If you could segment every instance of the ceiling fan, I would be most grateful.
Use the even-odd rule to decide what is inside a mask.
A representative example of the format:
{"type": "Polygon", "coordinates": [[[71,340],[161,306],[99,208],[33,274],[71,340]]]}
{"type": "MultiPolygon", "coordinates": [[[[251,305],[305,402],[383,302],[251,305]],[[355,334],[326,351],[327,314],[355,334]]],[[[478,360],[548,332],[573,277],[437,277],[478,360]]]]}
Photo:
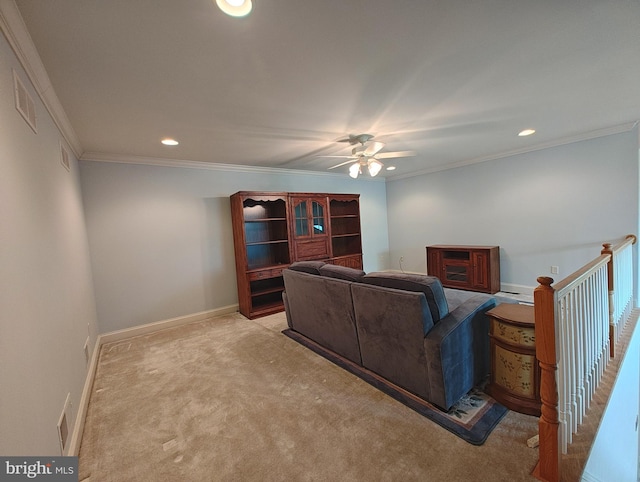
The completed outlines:
{"type": "Polygon", "coordinates": [[[334,157],[347,158],[348,160],[333,166],[328,169],[332,169],[340,167],[344,165],[351,164],[349,168],[349,175],[355,179],[361,173],[364,166],[372,177],[376,176],[382,168],[384,164],[379,159],[384,159],[415,156],[415,152],[411,151],[401,151],[380,153],[386,144],[378,141],[371,141],[375,137],[370,134],[349,135],[349,136],[338,140],[338,142],[347,142],[354,146],[351,155],[335,156],[325,156],[328,157],[334,157]]]}

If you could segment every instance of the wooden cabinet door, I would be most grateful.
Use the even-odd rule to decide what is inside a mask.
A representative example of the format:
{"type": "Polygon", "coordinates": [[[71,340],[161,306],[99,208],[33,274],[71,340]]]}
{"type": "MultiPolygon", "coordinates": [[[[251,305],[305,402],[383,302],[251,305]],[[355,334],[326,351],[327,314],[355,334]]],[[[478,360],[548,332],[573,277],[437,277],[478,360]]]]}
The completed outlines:
{"type": "Polygon", "coordinates": [[[290,196],[291,214],[291,231],[294,244],[295,260],[304,260],[328,258],[329,254],[329,241],[327,219],[327,199],[323,196],[290,196]]]}
{"type": "Polygon", "coordinates": [[[437,277],[442,279],[443,275],[443,268],[441,258],[442,250],[433,249],[427,246],[427,269],[428,275],[437,277]]]}
{"type": "Polygon", "coordinates": [[[472,287],[478,289],[489,290],[489,261],[487,252],[479,251],[472,251],[471,255],[472,261],[472,287]]]}

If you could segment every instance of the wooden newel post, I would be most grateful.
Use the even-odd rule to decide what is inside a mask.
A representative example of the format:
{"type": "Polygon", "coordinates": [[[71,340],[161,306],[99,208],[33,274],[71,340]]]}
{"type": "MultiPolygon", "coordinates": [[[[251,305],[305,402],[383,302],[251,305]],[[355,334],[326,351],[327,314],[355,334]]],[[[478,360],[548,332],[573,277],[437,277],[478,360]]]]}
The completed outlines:
{"type": "Polygon", "coordinates": [[[541,370],[540,388],[541,410],[541,416],[539,422],[539,461],[532,474],[540,480],[554,482],[559,481],[560,467],[560,458],[558,436],[559,423],[558,418],[558,391],[556,378],[557,364],[555,330],[555,290],[551,285],[554,280],[549,277],[540,277],[536,279],[540,284],[534,291],[534,302],[536,354],[541,370]]]}
{"type": "Polygon", "coordinates": [[[608,287],[609,311],[609,335],[610,357],[614,357],[615,353],[615,346],[617,337],[615,323],[614,283],[614,262],[613,251],[611,243],[603,243],[603,248],[600,253],[604,255],[608,254],[610,257],[607,265],[608,287]]]}

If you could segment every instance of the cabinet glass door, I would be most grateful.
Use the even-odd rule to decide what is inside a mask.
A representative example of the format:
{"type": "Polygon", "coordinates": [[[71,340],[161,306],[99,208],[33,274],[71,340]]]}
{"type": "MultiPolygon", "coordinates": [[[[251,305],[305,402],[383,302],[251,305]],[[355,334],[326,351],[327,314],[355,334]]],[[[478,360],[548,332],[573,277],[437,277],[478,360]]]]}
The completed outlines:
{"type": "Polygon", "coordinates": [[[445,278],[447,281],[459,283],[468,283],[469,279],[468,274],[468,266],[452,265],[445,265],[445,278]]]}
{"type": "Polygon", "coordinates": [[[294,206],[294,228],[296,237],[302,237],[326,235],[326,229],[325,206],[320,202],[313,200],[298,201],[294,206]]]}
{"type": "Polygon", "coordinates": [[[295,236],[308,236],[309,234],[307,212],[307,205],[306,201],[303,201],[297,204],[296,204],[294,209],[295,215],[295,236]]]}
{"type": "Polygon", "coordinates": [[[324,209],[323,205],[315,201],[312,201],[312,210],[313,232],[315,234],[325,234],[325,224],[324,209]]]}

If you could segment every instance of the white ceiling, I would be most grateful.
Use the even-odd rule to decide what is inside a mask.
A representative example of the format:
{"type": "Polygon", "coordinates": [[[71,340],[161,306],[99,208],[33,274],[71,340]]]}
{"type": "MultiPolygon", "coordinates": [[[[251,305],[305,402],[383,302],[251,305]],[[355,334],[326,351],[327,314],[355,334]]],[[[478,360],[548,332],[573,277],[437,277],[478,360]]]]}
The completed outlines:
{"type": "MultiPolygon", "coordinates": [[[[384,151],[415,150],[416,157],[384,161],[398,168],[380,175],[401,177],[418,172],[426,172],[629,128],[640,116],[640,0],[485,0],[476,2],[457,0],[254,0],[254,10],[248,18],[230,18],[218,10],[213,0],[16,0],[18,6],[59,99],[73,127],[86,158],[154,158],[323,171],[340,161],[317,156],[348,154],[349,144],[334,142],[347,134],[370,133],[387,144],[384,151]],[[178,147],[161,146],[160,139],[171,136],[181,141],[178,147]],[[524,139],[516,134],[529,126],[538,132],[524,139]]],[[[347,174],[347,165],[337,170],[347,174]]]]}

